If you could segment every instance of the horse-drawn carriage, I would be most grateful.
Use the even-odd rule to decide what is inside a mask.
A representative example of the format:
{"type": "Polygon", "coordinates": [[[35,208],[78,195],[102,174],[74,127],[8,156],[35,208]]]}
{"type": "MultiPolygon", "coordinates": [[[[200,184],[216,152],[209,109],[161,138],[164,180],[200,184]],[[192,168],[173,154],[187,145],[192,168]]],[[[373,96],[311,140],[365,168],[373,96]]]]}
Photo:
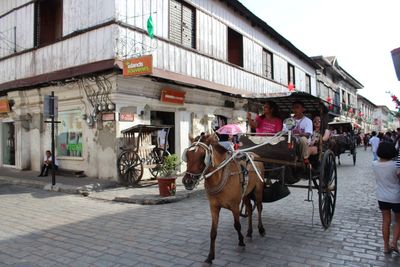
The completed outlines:
{"type": "Polygon", "coordinates": [[[156,178],[161,170],[161,167],[164,161],[165,156],[169,155],[169,152],[163,148],[158,146],[156,141],[152,140],[154,135],[156,135],[158,131],[166,131],[166,135],[162,135],[165,139],[163,143],[166,144],[167,142],[169,132],[172,126],[164,125],[160,126],[152,125],[146,125],[140,124],[121,131],[123,144],[120,148],[121,152],[118,157],[117,162],[117,168],[120,181],[126,185],[136,185],[141,179],[144,172],[144,168],[148,168],[152,176],[156,178]]]}
{"type": "MultiPolygon", "coordinates": [[[[319,212],[322,225],[325,229],[330,226],[335,209],[337,186],[337,173],[334,153],[328,148],[324,148],[321,135],[318,154],[309,158],[310,163],[305,162],[298,152],[299,146],[292,131],[295,123],[294,119],[287,119],[284,123],[287,130],[270,137],[256,136],[249,134],[242,135],[240,139],[241,147],[235,151],[228,151],[218,144],[218,138],[215,134],[200,136],[193,140],[191,146],[184,151],[182,159],[187,162],[187,168],[183,181],[185,188],[191,190],[203,179],[210,205],[212,220],[210,251],[206,261],[211,263],[214,258],[215,250],[215,240],[220,207],[230,209],[234,217],[235,226],[239,239],[239,246],[244,246],[243,237],[240,231],[240,202],[244,203],[249,222],[247,236],[252,237],[252,215],[253,207],[251,202],[252,198],[258,211],[258,227],[260,235],[264,235],[265,231],[261,221],[262,202],[270,201],[269,194],[277,193],[273,189],[281,190],[290,187],[304,188],[308,190],[308,200],[312,201],[312,191],[317,189],[319,200],[319,212]],[[272,186],[266,186],[265,180],[277,180],[273,185],[281,185],[276,187],[272,186]],[[296,184],[303,180],[302,184],[296,184]]],[[[305,93],[294,93],[283,97],[249,99],[249,107],[256,107],[266,101],[274,101],[279,107],[283,117],[290,117],[293,101],[299,101],[303,102],[307,116],[317,115],[321,117],[321,133],[327,125],[327,109],[320,99],[305,93]]]]}
{"type": "MultiPolygon", "coordinates": [[[[329,227],[333,218],[336,202],[337,180],[337,175],[335,159],[335,155],[322,140],[322,134],[320,137],[317,155],[313,155],[309,157],[309,163],[305,163],[303,159],[300,155],[299,147],[299,143],[296,136],[291,133],[292,125],[285,125],[288,131],[280,136],[278,140],[276,136],[272,137],[255,136],[247,134],[239,138],[242,144],[241,149],[245,149],[254,152],[257,156],[254,160],[264,162],[266,186],[264,197],[264,202],[272,202],[288,195],[288,191],[285,187],[290,187],[303,188],[308,189],[307,200],[311,202],[311,191],[315,188],[318,192],[319,210],[320,218],[322,225],[325,229],[329,227]],[[270,180],[274,180],[281,185],[271,184],[270,180]],[[268,198],[267,193],[273,196],[268,198]],[[282,192],[273,192],[279,190],[282,192]],[[262,146],[257,145],[264,143],[262,146]]],[[[291,112],[292,104],[295,100],[304,103],[305,115],[311,118],[318,115],[321,119],[321,127],[320,132],[324,132],[328,124],[328,110],[324,103],[318,98],[306,93],[297,92],[288,96],[260,99],[255,100],[260,103],[264,101],[271,100],[275,102],[279,107],[281,113],[289,117],[291,112]]],[[[252,108],[257,105],[251,104],[252,108]]]]}
{"type": "Polygon", "coordinates": [[[331,141],[331,146],[330,146],[332,150],[338,158],[338,164],[341,165],[340,159],[340,155],[346,153],[350,156],[351,154],[353,161],[353,165],[357,164],[356,163],[356,145],[357,141],[352,124],[349,122],[329,122],[329,128],[332,133],[331,141]]]}

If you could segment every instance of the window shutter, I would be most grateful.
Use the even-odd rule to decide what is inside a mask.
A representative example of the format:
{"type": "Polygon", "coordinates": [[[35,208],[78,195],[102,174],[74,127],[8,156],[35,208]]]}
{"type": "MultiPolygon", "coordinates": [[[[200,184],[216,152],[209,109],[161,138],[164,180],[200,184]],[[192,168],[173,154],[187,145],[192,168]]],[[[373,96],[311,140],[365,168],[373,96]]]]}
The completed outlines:
{"type": "Polygon", "coordinates": [[[266,77],[267,77],[267,52],[264,50],[263,49],[262,56],[262,61],[263,71],[262,75],[266,77]]]}
{"type": "Polygon", "coordinates": [[[272,64],[272,54],[268,52],[267,52],[266,56],[267,60],[267,76],[269,79],[273,79],[272,66],[273,62],[272,64]]]}
{"type": "Polygon", "coordinates": [[[40,3],[39,1],[35,3],[34,10],[34,47],[35,47],[39,46],[40,40],[40,33],[41,29],[40,24],[40,7],[41,1],[40,3]]]}
{"type": "Polygon", "coordinates": [[[181,21],[182,15],[182,4],[174,0],[170,0],[170,21],[169,34],[170,40],[174,42],[181,43],[182,41],[182,19],[181,21]]]}
{"type": "Polygon", "coordinates": [[[195,37],[194,39],[195,31],[195,17],[193,9],[189,8],[190,7],[183,6],[182,9],[182,45],[193,48],[195,48],[195,37]]]}
{"type": "Polygon", "coordinates": [[[263,67],[263,76],[264,76],[270,79],[273,79],[273,70],[272,53],[266,50],[263,50],[262,57],[263,63],[262,61],[263,67]]]}

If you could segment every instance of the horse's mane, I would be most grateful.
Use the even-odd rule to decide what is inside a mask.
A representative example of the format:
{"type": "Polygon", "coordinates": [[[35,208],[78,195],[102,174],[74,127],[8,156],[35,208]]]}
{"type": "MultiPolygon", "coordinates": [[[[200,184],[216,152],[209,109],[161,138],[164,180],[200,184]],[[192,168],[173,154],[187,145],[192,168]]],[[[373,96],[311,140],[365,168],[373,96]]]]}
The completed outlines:
{"type": "Polygon", "coordinates": [[[217,134],[213,133],[209,133],[211,134],[202,134],[198,136],[194,139],[194,143],[197,142],[201,142],[208,145],[212,145],[217,151],[217,152],[222,154],[227,152],[225,148],[218,143],[219,140],[217,134]]]}

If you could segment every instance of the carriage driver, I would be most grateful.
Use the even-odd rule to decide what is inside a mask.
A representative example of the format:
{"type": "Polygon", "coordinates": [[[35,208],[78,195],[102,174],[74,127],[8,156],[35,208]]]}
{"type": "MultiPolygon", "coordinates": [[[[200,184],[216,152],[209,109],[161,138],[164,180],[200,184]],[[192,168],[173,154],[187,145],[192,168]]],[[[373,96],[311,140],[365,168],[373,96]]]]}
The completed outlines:
{"type": "Polygon", "coordinates": [[[304,115],[305,108],[303,102],[299,101],[294,101],[292,104],[292,111],[294,114],[293,118],[296,120],[296,124],[292,132],[296,137],[296,141],[299,145],[300,157],[304,158],[304,163],[307,164],[309,163],[309,145],[311,141],[311,137],[313,132],[313,124],[311,120],[304,115]]]}

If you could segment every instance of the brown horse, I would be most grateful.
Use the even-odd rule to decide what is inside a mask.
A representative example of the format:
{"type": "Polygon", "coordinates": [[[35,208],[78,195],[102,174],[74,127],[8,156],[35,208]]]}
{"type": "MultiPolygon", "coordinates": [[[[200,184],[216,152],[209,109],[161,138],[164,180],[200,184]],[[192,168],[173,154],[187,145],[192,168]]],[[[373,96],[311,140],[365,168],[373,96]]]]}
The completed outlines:
{"type": "MultiPolygon", "coordinates": [[[[211,242],[208,256],[205,262],[211,263],[215,256],[215,243],[219,218],[220,209],[225,208],[231,210],[234,218],[234,227],[237,232],[239,241],[239,246],[245,246],[241,232],[241,226],[239,218],[239,206],[242,199],[246,206],[246,210],[248,213],[248,226],[247,237],[251,238],[253,230],[252,227],[252,211],[250,199],[250,193],[254,192],[256,198],[256,202],[258,213],[258,228],[261,236],[265,236],[265,230],[263,226],[261,217],[262,205],[262,200],[264,184],[263,180],[258,177],[251,163],[247,163],[248,175],[248,179],[247,186],[243,186],[245,174],[242,170],[241,166],[246,165],[245,161],[240,162],[234,159],[221,168],[222,164],[230,155],[226,149],[218,144],[218,140],[215,134],[199,136],[196,140],[191,140],[192,144],[184,153],[182,157],[187,163],[187,169],[182,181],[186,189],[191,190],[197,185],[200,179],[205,179],[204,183],[209,203],[212,219],[212,223],[210,235],[211,242]]],[[[264,171],[263,164],[259,162],[254,162],[259,173],[263,178],[264,171]]]]}

